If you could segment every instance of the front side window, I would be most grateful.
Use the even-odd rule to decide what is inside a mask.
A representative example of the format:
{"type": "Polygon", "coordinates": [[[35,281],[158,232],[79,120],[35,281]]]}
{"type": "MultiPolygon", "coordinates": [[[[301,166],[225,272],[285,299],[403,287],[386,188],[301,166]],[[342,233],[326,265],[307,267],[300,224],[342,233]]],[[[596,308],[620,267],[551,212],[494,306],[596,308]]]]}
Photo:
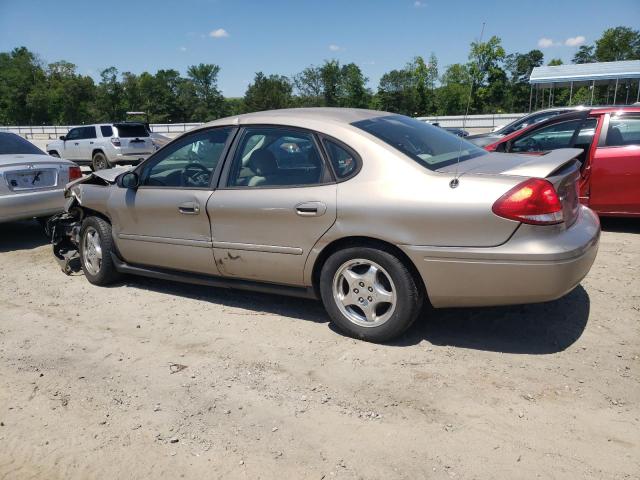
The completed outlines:
{"type": "Polygon", "coordinates": [[[385,142],[416,161],[430,170],[436,170],[455,163],[487,154],[486,151],[464,140],[449,133],[442,129],[414,119],[399,115],[391,115],[392,116],[377,117],[352,123],[352,125],[361,129],[385,142]]]}
{"type": "Polygon", "coordinates": [[[557,123],[538,129],[521,136],[512,142],[510,152],[538,152],[570,147],[576,130],[581,127],[584,121],[583,119],[576,119],[557,123]]]}
{"type": "Polygon", "coordinates": [[[140,185],[145,186],[164,187],[207,188],[210,184],[211,179],[221,159],[227,141],[233,128],[228,127],[209,130],[188,136],[167,146],[149,162],[143,166],[140,177],[140,185]]]}
{"type": "Polygon", "coordinates": [[[291,185],[311,185],[323,182],[325,173],[324,164],[318,151],[313,134],[292,129],[277,127],[255,127],[246,129],[238,145],[231,168],[228,185],[234,187],[269,187],[291,185]]]}
{"type": "Polygon", "coordinates": [[[76,140],[81,138],[81,128],[72,128],[68,133],[65,138],[67,140],[76,140]]]}
{"type": "Polygon", "coordinates": [[[632,116],[615,116],[611,115],[606,140],[606,146],[617,146],[640,145],[640,117],[632,116]]]}
{"type": "Polygon", "coordinates": [[[325,148],[334,169],[337,179],[344,179],[352,175],[357,170],[358,164],[354,154],[340,145],[333,141],[325,138],[324,142],[325,148]]]}

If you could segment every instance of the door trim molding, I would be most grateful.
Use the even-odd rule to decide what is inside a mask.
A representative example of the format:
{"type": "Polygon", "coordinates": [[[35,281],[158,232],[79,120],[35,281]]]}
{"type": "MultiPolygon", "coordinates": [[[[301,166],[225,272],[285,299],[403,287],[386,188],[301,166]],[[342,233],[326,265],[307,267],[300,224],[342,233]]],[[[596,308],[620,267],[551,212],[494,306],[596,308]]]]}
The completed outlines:
{"type": "Polygon", "coordinates": [[[252,244],[229,242],[213,242],[213,247],[216,248],[233,250],[254,251],[258,252],[275,253],[295,255],[303,255],[303,249],[296,247],[278,246],[266,245],[252,244]]]}
{"type": "Polygon", "coordinates": [[[119,233],[118,238],[124,240],[131,240],[144,242],[168,244],[207,248],[212,248],[212,242],[205,240],[177,239],[175,238],[150,236],[119,233]]]}

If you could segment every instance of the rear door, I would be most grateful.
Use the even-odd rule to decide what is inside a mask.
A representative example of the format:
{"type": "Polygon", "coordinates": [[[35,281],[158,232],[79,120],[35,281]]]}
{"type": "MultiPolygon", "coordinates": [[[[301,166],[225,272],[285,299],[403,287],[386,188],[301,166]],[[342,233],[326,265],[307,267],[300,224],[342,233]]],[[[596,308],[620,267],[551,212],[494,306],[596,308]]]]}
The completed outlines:
{"type": "Polygon", "coordinates": [[[130,263],[210,274],[218,274],[212,250],[212,237],[207,205],[213,191],[212,182],[221,167],[221,162],[234,131],[233,127],[224,127],[195,132],[173,142],[137,168],[140,184],[137,189],[118,188],[114,190],[109,199],[109,210],[112,214],[114,233],[119,251],[125,260],[130,263]]]}
{"type": "Polygon", "coordinates": [[[600,213],[611,214],[640,215],[640,114],[609,114],[604,123],[601,137],[591,163],[589,177],[589,206],[600,213]]]}
{"type": "Polygon", "coordinates": [[[214,193],[207,207],[212,223],[214,252],[221,274],[231,277],[295,285],[302,285],[304,265],[310,251],[321,236],[332,226],[336,219],[336,185],[320,151],[316,136],[311,132],[291,127],[256,126],[243,128],[235,145],[232,161],[225,168],[221,185],[214,193]]]}

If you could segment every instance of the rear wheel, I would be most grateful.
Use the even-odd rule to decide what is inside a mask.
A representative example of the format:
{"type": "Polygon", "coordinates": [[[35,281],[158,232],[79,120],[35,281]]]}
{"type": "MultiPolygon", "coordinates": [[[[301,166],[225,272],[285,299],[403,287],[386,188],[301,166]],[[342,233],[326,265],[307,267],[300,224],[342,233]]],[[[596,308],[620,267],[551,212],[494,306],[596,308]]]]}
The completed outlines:
{"type": "Polygon", "coordinates": [[[95,152],[92,158],[92,170],[95,171],[111,168],[111,165],[106,156],[103,152],[95,152]]]}
{"type": "Polygon", "coordinates": [[[82,269],[89,282],[96,285],[107,285],[116,281],[120,278],[121,274],[117,271],[113,262],[111,254],[115,252],[112,236],[111,225],[102,218],[92,216],[85,219],[81,229],[79,251],[82,269]]]}
{"type": "Polygon", "coordinates": [[[335,325],[348,335],[368,341],[379,342],[388,341],[401,334],[412,324],[419,314],[423,301],[423,295],[411,273],[401,260],[391,251],[367,247],[353,247],[336,252],[329,257],[323,266],[320,277],[320,290],[323,303],[335,325]]]}

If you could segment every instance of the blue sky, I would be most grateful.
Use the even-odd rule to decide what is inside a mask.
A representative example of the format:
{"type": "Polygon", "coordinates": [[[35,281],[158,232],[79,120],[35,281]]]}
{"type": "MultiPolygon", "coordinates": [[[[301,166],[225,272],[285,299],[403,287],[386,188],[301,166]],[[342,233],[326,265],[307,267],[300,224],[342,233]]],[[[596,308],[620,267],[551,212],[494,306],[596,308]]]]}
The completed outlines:
{"type": "Polygon", "coordinates": [[[257,71],[293,75],[308,65],[334,58],[343,63],[355,62],[361,67],[373,88],[385,71],[401,67],[414,56],[436,53],[442,71],[447,64],[466,61],[470,41],[479,38],[482,22],[486,22],[485,36],[498,35],[508,53],[542,47],[546,61],[557,56],[568,62],[580,43],[593,43],[605,28],[621,25],[640,28],[640,0],[579,1],[567,0],[453,1],[431,0],[297,0],[158,0],[146,2],[135,0],[88,1],[84,0],[0,0],[0,52],[23,45],[36,52],[47,62],[63,59],[77,64],[79,72],[97,78],[99,70],[112,65],[123,71],[141,72],[173,67],[183,73],[190,64],[215,63],[221,66],[219,85],[226,96],[241,96],[257,71]]]}

